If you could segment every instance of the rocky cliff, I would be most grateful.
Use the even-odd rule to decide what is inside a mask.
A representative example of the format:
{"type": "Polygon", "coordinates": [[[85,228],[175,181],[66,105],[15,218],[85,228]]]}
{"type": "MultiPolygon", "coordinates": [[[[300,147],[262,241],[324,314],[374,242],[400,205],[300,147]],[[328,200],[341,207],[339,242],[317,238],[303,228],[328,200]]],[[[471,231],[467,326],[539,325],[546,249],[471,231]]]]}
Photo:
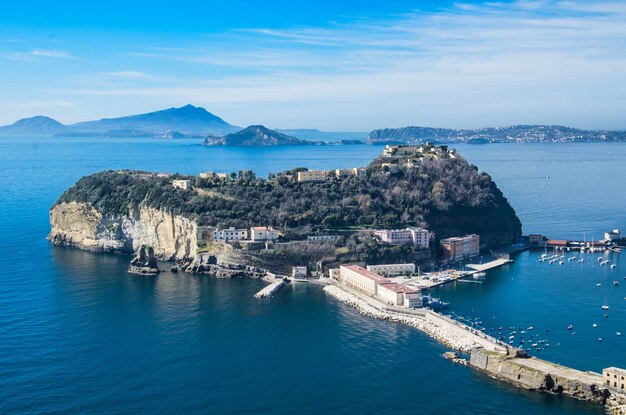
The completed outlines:
{"type": "Polygon", "coordinates": [[[193,220],[158,209],[141,205],[129,209],[127,213],[113,213],[101,212],[88,203],[68,202],[55,204],[50,211],[51,230],[48,239],[56,245],[70,246],[96,252],[115,252],[132,254],[143,245],[152,247],[157,258],[164,260],[179,259],[196,256],[197,238],[197,225],[193,220]]]}

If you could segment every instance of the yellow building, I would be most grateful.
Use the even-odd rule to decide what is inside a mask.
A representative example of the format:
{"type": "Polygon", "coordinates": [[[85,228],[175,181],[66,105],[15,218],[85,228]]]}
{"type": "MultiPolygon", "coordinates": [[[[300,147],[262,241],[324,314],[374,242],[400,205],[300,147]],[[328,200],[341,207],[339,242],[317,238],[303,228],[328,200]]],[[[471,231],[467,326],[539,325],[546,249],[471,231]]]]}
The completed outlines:
{"type": "Polygon", "coordinates": [[[297,178],[298,182],[322,182],[328,180],[329,176],[329,172],[327,171],[307,170],[309,171],[299,171],[297,178]]]}
{"type": "Polygon", "coordinates": [[[614,367],[611,367],[603,369],[603,375],[604,383],[608,386],[614,389],[617,389],[623,392],[626,387],[626,370],[620,368],[614,367]]]}

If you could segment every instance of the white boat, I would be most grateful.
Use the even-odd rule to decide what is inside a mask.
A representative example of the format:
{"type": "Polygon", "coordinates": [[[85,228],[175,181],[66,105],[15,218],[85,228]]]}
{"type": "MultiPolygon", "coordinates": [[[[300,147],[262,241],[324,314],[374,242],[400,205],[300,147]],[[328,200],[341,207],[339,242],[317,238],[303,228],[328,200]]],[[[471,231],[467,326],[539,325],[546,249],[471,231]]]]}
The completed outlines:
{"type": "Polygon", "coordinates": [[[596,286],[597,287],[601,287],[601,283],[597,283],[596,286]]]}
{"type": "Polygon", "coordinates": [[[576,262],[580,263],[584,263],[585,259],[583,258],[580,259],[576,262]]]}
{"type": "Polygon", "coordinates": [[[621,336],[622,333],[618,331],[617,333],[616,331],[616,334],[617,336],[621,336]]]}
{"type": "Polygon", "coordinates": [[[597,328],[597,324],[594,323],[592,326],[593,328],[597,328]]]}
{"type": "Polygon", "coordinates": [[[562,260],[558,262],[560,263],[558,264],[563,265],[564,263],[564,261],[562,260]]]}
{"type": "Polygon", "coordinates": [[[609,306],[607,305],[603,305],[601,308],[604,310],[608,310],[609,308],[609,306]]]}
{"type": "Polygon", "coordinates": [[[612,264],[610,265],[611,269],[615,269],[616,268],[616,264],[612,264]]]}

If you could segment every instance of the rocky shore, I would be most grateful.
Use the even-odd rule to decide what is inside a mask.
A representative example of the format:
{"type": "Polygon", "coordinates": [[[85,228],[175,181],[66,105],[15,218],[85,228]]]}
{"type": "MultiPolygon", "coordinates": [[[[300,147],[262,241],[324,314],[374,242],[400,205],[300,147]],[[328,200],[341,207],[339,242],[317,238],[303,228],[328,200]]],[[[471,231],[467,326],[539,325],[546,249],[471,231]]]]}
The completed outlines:
{"type": "Polygon", "coordinates": [[[211,255],[198,255],[194,260],[184,260],[180,262],[180,268],[184,271],[197,274],[211,275],[220,278],[263,278],[268,275],[268,271],[259,267],[230,262],[225,260],[219,256],[211,255]]]}

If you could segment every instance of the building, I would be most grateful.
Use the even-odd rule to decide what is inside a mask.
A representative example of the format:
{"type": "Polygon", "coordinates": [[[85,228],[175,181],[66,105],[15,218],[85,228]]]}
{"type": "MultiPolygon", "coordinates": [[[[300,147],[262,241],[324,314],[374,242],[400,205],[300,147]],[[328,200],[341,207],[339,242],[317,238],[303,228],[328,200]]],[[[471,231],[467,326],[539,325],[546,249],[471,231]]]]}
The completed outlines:
{"type": "Polygon", "coordinates": [[[479,254],[480,250],[480,240],[479,235],[475,234],[460,237],[453,237],[440,240],[440,245],[443,252],[443,258],[449,261],[460,261],[464,259],[473,257],[479,254]]]}
{"type": "Polygon", "coordinates": [[[614,229],[610,232],[605,232],[604,237],[604,241],[607,242],[612,242],[621,239],[620,229],[614,229]]]}
{"type": "Polygon", "coordinates": [[[339,281],[341,278],[341,270],[338,268],[332,268],[330,269],[329,270],[329,278],[339,281]]]}
{"type": "Polygon", "coordinates": [[[404,263],[402,264],[391,264],[373,265],[369,265],[366,267],[368,271],[376,272],[376,273],[387,276],[400,275],[407,275],[415,273],[415,263],[404,263]]]}
{"type": "Polygon", "coordinates": [[[548,247],[561,248],[566,248],[568,244],[569,243],[565,240],[548,240],[547,239],[546,244],[548,247]]]}
{"type": "Polygon", "coordinates": [[[233,227],[226,229],[216,229],[213,233],[213,239],[216,240],[232,241],[235,240],[248,240],[248,229],[236,229],[233,227]]]}
{"type": "Polygon", "coordinates": [[[422,298],[419,291],[402,284],[396,283],[376,273],[363,268],[357,265],[340,265],[340,281],[349,286],[372,296],[376,295],[384,302],[395,306],[418,307],[422,307],[422,298]]]}
{"type": "Polygon", "coordinates": [[[423,152],[423,146],[397,145],[386,145],[383,151],[383,157],[403,157],[423,152]]]}
{"type": "Polygon", "coordinates": [[[626,370],[620,368],[614,367],[604,368],[602,374],[605,384],[610,387],[622,391],[626,390],[626,370]]]}
{"type": "Polygon", "coordinates": [[[308,241],[316,242],[331,241],[335,241],[340,237],[337,235],[310,235],[306,237],[308,241]]]}
{"type": "Polygon", "coordinates": [[[534,245],[538,245],[543,244],[546,239],[543,235],[537,234],[531,234],[528,236],[529,244],[534,245]]]}
{"type": "Polygon", "coordinates": [[[374,272],[369,271],[357,265],[340,265],[340,279],[344,284],[357,289],[370,295],[376,295],[378,292],[378,287],[379,283],[387,282],[391,282],[391,281],[374,272]]]}
{"type": "Polygon", "coordinates": [[[297,177],[298,182],[322,182],[328,180],[330,175],[328,171],[309,170],[305,171],[299,171],[297,177]]]}
{"type": "Polygon", "coordinates": [[[388,304],[396,306],[404,306],[412,308],[421,307],[422,305],[421,293],[419,291],[402,284],[400,284],[393,282],[388,283],[380,283],[378,289],[378,296],[388,304]]]}
{"type": "Polygon", "coordinates": [[[205,179],[212,179],[217,178],[223,180],[227,179],[228,177],[227,173],[226,173],[205,172],[199,174],[199,177],[205,179]]]}
{"type": "Polygon", "coordinates": [[[173,180],[172,185],[174,188],[185,189],[192,189],[192,181],[190,180],[173,180]]]}
{"type": "Polygon", "coordinates": [[[306,266],[293,266],[292,269],[292,277],[295,278],[303,278],[307,277],[308,271],[306,266]]]}
{"type": "Polygon", "coordinates": [[[410,227],[405,229],[389,230],[379,230],[374,232],[375,235],[380,238],[381,241],[391,244],[396,245],[412,244],[417,247],[424,249],[429,249],[430,233],[427,229],[410,227]]]}
{"type": "Polygon", "coordinates": [[[336,169],[335,172],[335,177],[340,178],[345,178],[350,176],[353,175],[353,170],[351,169],[336,169]]]}
{"type": "Polygon", "coordinates": [[[277,231],[272,228],[268,226],[262,226],[260,227],[252,227],[250,231],[250,237],[252,241],[275,241],[278,237],[277,231]]]}
{"type": "Polygon", "coordinates": [[[367,171],[367,169],[362,167],[358,168],[354,167],[356,168],[352,168],[352,174],[355,176],[362,176],[366,175],[367,171]]]}

